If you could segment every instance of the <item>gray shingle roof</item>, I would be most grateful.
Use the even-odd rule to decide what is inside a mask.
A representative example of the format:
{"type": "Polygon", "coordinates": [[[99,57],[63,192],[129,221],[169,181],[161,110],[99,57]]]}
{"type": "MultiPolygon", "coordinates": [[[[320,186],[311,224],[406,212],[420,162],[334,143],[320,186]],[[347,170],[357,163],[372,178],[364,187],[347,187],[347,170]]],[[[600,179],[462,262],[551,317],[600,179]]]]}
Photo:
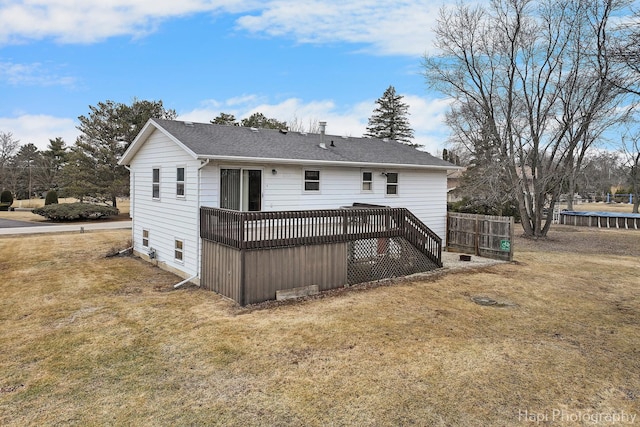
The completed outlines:
{"type": "Polygon", "coordinates": [[[424,152],[400,143],[368,138],[345,138],[333,135],[325,135],[324,140],[327,150],[320,147],[321,136],[317,134],[304,134],[297,132],[283,133],[279,130],[263,129],[253,129],[245,127],[219,125],[168,120],[152,119],[156,124],[178,140],[199,157],[229,157],[331,162],[347,162],[400,165],[433,166],[441,168],[450,166],[456,168],[450,163],[424,152]]]}

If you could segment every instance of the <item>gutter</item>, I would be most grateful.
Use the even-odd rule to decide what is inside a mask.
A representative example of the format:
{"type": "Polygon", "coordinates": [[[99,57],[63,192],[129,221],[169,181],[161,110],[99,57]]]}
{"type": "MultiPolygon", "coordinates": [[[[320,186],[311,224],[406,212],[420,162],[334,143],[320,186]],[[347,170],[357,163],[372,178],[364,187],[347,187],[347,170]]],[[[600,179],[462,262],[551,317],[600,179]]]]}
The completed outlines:
{"type": "Polygon", "coordinates": [[[378,168],[402,168],[419,169],[442,170],[455,170],[462,169],[462,167],[453,165],[447,166],[412,164],[379,163],[359,162],[332,161],[324,160],[294,159],[270,158],[233,156],[201,155],[197,158],[204,160],[216,160],[232,162],[240,162],[255,163],[260,162],[278,164],[309,165],[349,166],[355,167],[378,168]]]}

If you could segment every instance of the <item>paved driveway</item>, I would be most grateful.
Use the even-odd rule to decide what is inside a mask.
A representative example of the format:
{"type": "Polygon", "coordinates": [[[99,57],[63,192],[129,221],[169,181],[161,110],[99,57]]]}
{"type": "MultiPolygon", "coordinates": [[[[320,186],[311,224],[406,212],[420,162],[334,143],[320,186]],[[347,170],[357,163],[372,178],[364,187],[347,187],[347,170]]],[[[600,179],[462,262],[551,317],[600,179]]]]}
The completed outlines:
{"type": "Polygon", "coordinates": [[[58,232],[80,232],[98,230],[131,229],[132,221],[96,221],[80,223],[50,224],[52,223],[35,223],[11,220],[0,219],[0,235],[31,234],[58,232]]]}
{"type": "Polygon", "coordinates": [[[6,219],[0,219],[0,229],[7,228],[23,227],[46,226],[52,225],[53,224],[43,223],[33,222],[21,221],[6,219]]]}

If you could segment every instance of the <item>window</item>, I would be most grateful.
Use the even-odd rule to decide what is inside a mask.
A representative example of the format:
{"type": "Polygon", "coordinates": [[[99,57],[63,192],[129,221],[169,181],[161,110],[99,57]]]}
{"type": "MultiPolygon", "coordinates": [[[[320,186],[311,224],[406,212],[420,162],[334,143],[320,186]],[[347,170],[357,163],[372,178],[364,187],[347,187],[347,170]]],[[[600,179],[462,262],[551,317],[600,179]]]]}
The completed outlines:
{"type": "Polygon", "coordinates": [[[361,190],[364,192],[370,192],[373,190],[373,186],[372,179],[373,181],[373,176],[372,172],[362,172],[362,185],[361,190]]]}
{"type": "Polygon", "coordinates": [[[304,170],[304,191],[320,191],[320,171],[316,170],[304,170]]]}
{"type": "Polygon", "coordinates": [[[174,259],[177,261],[181,262],[183,261],[183,257],[184,243],[182,240],[177,239],[175,240],[174,259]]]}
{"type": "Polygon", "coordinates": [[[160,197],[160,170],[159,168],[155,168],[153,169],[152,178],[152,198],[155,199],[159,199],[160,197]]]}
{"type": "Polygon", "coordinates": [[[397,195],[398,193],[398,173],[386,173],[386,194],[389,195],[397,195]]]}
{"type": "Polygon", "coordinates": [[[143,229],[142,232],[142,246],[146,248],[150,247],[149,246],[149,230],[145,229],[143,229]]]}
{"type": "Polygon", "coordinates": [[[177,171],[176,176],[176,193],[177,197],[185,197],[185,168],[183,167],[178,167],[176,171],[177,171]]]}

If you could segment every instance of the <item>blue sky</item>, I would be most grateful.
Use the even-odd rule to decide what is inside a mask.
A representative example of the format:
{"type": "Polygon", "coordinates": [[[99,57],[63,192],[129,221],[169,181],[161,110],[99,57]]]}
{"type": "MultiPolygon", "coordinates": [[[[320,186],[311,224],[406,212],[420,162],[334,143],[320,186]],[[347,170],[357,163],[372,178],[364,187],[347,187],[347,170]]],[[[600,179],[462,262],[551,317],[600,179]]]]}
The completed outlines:
{"type": "Polygon", "coordinates": [[[35,0],[25,1],[3,0],[0,4],[0,131],[10,132],[22,143],[33,143],[43,150],[50,139],[60,136],[71,146],[76,139],[77,116],[89,114],[89,106],[107,100],[129,103],[134,99],[162,100],[166,108],[176,109],[180,119],[207,122],[221,112],[231,113],[242,119],[257,111],[281,120],[326,120],[328,134],[361,136],[378,99],[389,85],[393,85],[409,106],[409,118],[416,135],[414,142],[424,145],[426,150],[437,156],[444,146],[447,134],[443,121],[448,101],[428,91],[421,73],[421,56],[432,49],[432,28],[442,3],[429,0],[351,0],[347,2],[334,0],[152,0],[35,0]]]}

